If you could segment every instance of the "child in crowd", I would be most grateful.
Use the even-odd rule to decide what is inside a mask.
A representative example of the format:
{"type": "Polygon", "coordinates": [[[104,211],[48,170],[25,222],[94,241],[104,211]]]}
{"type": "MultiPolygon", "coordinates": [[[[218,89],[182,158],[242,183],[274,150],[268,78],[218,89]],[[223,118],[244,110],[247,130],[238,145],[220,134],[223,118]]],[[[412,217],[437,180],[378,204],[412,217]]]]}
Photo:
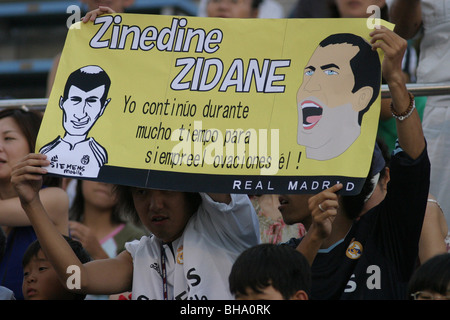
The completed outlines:
{"type": "Polygon", "coordinates": [[[308,300],[311,288],[311,273],[309,264],[305,257],[298,251],[288,246],[279,245],[264,243],[245,250],[238,258],[234,264],[229,277],[230,290],[237,300],[308,300]]]}
{"type": "MultiPolygon", "coordinates": [[[[40,244],[36,239],[28,248],[24,255],[22,264],[24,272],[22,289],[25,300],[84,300],[86,294],[81,294],[68,291],[60,281],[52,265],[41,248],[40,244]]],[[[84,263],[90,261],[91,258],[78,241],[73,240],[65,235],[64,237],[78,258],[84,263]]],[[[73,276],[77,277],[75,271],[73,276]]],[[[76,278],[73,284],[76,285],[76,278]]]]}
{"type": "Polygon", "coordinates": [[[234,262],[242,251],[260,242],[258,221],[255,212],[247,195],[227,194],[203,194],[130,187],[122,187],[118,189],[121,203],[136,211],[142,223],[153,234],[127,244],[126,249],[114,258],[95,260],[85,263],[76,256],[51,221],[38,196],[42,181],[42,175],[47,173],[46,167],[51,162],[42,154],[30,154],[14,167],[11,180],[21,200],[22,207],[31,221],[40,242],[49,260],[63,282],[70,276],[65,272],[69,266],[76,266],[80,269],[81,283],[80,288],[69,288],[79,293],[94,294],[115,294],[131,290],[133,299],[232,299],[228,286],[228,276],[234,262]]]}
{"type": "MultiPolygon", "coordinates": [[[[35,145],[42,119],[42,113],[24,108],[15,108],[11,107],[0,111],[0,212],[0,225],[7,237],[4,257],[0,262],[0,285],[12,290],[17,300],[22,300],[22,282],[23,272],[21,263],[23,255],[30,243],[37,239],[32,226],[21,206],[20,201],[11,183],[11,173],[13,166],[29,153],[35,151],[35,145]]],[[[61,178],[48,175],[44,178],[42,188],[38,194],[40,200],[47,211],[52,222],[61,234],[68,234],[68,217],[69,201],[66,193],[61,187],[61,178]]]]}
{"type": "Polygon", "coordinates": [[[418,300],[450,300],[450,253],[442,253],[444,254],[437,255],[428,260],[417,269],[410,280],[408,289],[409,297],[418,300]]]}

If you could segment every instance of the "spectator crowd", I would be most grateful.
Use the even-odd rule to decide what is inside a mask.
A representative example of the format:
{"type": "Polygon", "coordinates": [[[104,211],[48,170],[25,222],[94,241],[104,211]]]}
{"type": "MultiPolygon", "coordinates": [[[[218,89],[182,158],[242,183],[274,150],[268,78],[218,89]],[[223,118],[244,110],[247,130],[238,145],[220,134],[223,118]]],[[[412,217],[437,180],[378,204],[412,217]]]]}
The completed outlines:
{"type": "MultiPolygon", "coordinates": [[[[0,300],[148,300],[197,299],[220,300],[375,300],[450,299],[450,180],[450,169],[446,161],[450,148],[446,123],[450,115],[450,95],[417,97],[408,91],[407,84],[450,82],[450,77],[444,66],[450,63],[449,37],[450,31],[450,1],[443,0],[297,0],[291,12],[284,12],[276,0],[199,0],[199,16],[230,18],[367,18],[372,15],[369,6],[379,7],[383,19],[396,24],[393,31],[385,27],[375,28],[370,34],[371,40],[360,45],[350,39],[330,39],[317,47],[313,55],[330,57],[329,50],[340,50],[336,57],[341,57],[348,47],[384,53],[380,79],[375,81],[387,85],[391,98],[382,98],[378,135],[369,172],[360,195],[340,195],[341,183],[315,194],[214,194],[149,189],[45,175],[49,160],[44,154],[33,153],[43,114],[26,108],[5,108],[0,114],[0,300]],[[80,278],[75,281],[67,271],[74,267],[80,278]]],[[[82,22],[89,23],[102,14],[124,13],[134,0],[85,1],[89,9],[82,22]]],[[[48,87],[49,93],[59,61],[58,55],[49,74],[48,87]]]]}

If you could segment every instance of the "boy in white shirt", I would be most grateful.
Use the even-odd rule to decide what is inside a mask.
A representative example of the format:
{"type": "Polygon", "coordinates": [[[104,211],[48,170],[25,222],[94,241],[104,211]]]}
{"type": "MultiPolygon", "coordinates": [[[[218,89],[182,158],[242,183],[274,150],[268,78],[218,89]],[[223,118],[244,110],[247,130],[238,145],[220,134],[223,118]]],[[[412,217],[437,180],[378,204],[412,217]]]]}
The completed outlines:
{"type": "Polygon", "coordinates": [[[132,291],[132,299],[233,299],[228,288],[228,276],[235,259],[244,250],[259,243],[259,226],[257,216],[247,195],[221,194],[200,194],[201,198],[194,194],[182,192],[158,190],[130,187],[122,187],[119,191],[126,204],[133,205],[143,224],[153,235],[125,245],[126,250],[114,258],[97,260],[82,264],[51,221],[40,201],[38,194],[42,181],[42,174],[47,173],[44,167],[50,163],[43,154],[30,154],[13,169],[12,181],[20,198],[23,207],[33,225],[42,248],[61,280],[72,291],[89,294],[111,294],[132,291]],[[79,287],[69,285],[76,274],[67,273],[68,268],[79,271],[79,287]]]}

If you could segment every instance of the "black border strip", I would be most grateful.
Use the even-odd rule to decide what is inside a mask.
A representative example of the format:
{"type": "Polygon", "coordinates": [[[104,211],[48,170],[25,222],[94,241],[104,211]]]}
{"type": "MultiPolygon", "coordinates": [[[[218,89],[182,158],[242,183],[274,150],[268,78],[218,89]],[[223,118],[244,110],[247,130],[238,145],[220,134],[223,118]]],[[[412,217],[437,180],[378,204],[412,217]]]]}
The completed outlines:
{"type": "Polygon", "coordinates": [[[310,194],[317,193],[339,182],[343,183],[344,187],[339,193],[343,195],[354,195],[359,193],[366,178],[360,178],[337,176],[283,176],[239,175],[226,175],[187,173],[141,169],[137,169],[105,165],[101,169],[99,175],[96,179],[78,178],[131,186],[168,190],[173,190],[197,192],[226,193],[259,194],[310,194]]]}

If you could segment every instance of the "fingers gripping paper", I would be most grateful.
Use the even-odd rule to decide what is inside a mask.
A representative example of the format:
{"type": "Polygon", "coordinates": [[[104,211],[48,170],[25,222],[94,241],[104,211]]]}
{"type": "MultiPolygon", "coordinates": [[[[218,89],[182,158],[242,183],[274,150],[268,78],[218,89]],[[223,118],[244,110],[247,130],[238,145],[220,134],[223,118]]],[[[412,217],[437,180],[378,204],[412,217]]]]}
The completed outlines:
{"type": "Polygon", "coordinates": [[[316,193],[339,181],[344,184],[344,194],[358,194],[370,166],[380,111],[381,53],[371,50],[366,19],[220,19],[150,15],[123,14],[99,16],[94,22],[74,24],[69,30],[56,77],[37,142],[37,152],[46,154],[51,162],[48,169],[51,174],[142,187],[175,190],[244,193],[316,193]]]}

